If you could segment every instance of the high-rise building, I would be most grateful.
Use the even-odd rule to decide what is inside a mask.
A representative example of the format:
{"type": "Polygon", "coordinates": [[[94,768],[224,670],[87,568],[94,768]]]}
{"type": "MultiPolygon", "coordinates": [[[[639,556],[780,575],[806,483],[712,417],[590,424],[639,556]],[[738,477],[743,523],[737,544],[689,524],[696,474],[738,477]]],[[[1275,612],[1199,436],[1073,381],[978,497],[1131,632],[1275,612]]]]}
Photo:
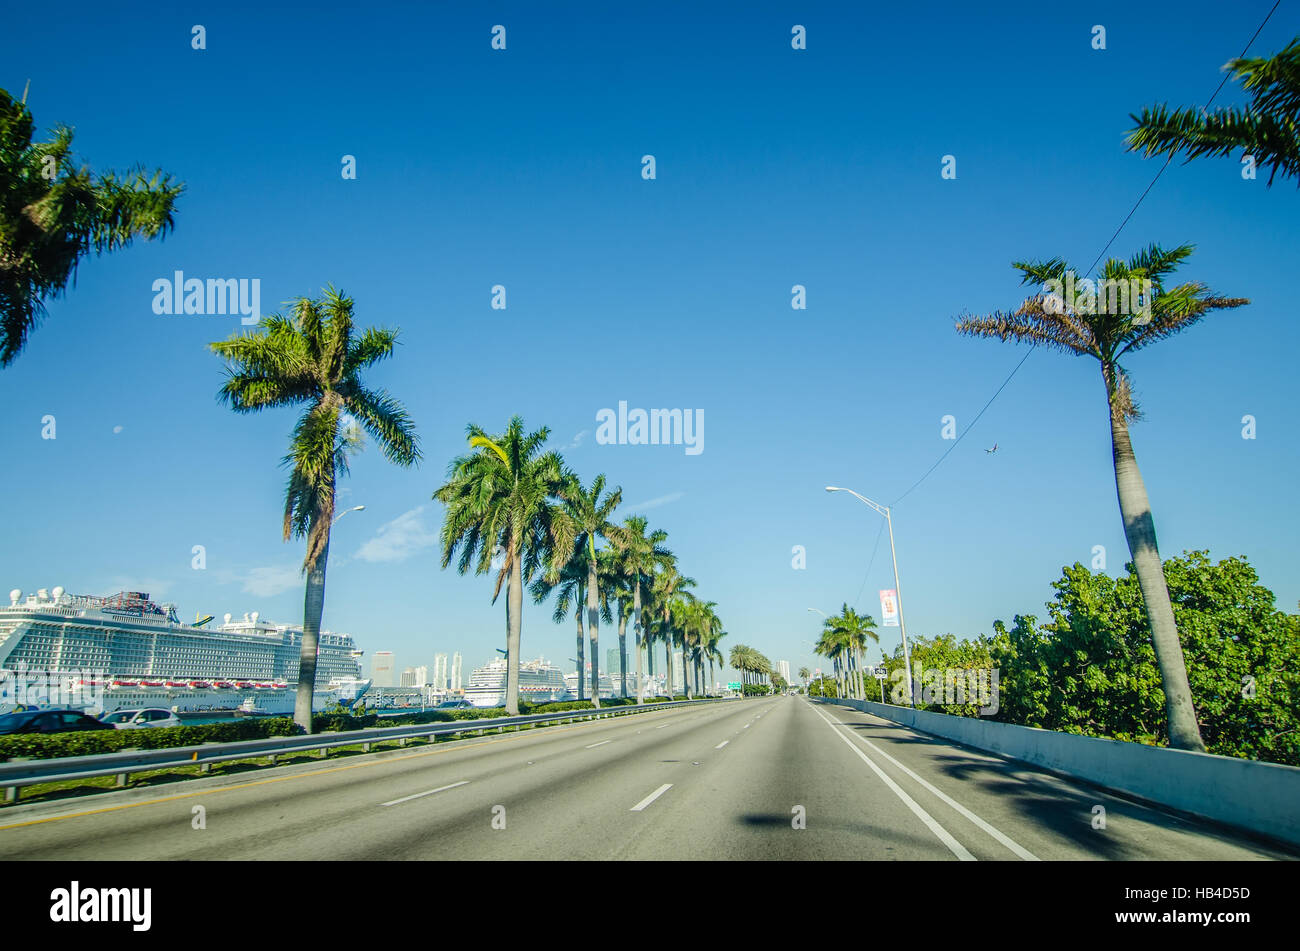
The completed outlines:
{"type": "Polygon", "coordinates": [[[447,689],[448,683],[447,654],[443,653],[437,653],[435,657],[433,684],[438,689],[447,689]]]}
{"type": "Polygon", "coordinates": [[[681,651],[675,651],[672,655],[672,667],[673,693],[675,695],[684,693],[685,687],[685,670],[681,651]]]}
{"type": "Polygon", "coordinates": [[[430,686],[428,665],[421,665],[413,668],[414,678],[413,686],[420,687],[430,686]]]}
{"type": "Polygon", "coordinates": [[[408,667],[401,672],[400,686],[405,688],[416,686],[416,676],[414,668],[408,667]]]}
{"type": "Polygon", "coordinates": [[[783,678],[787,683],[791,682],[789,661],[785,660],[780,660],[777,664],[778,671],[783,678]]]}
{"type": "Polygon", "coordinates": [[[392,687],[396,685],[394,680],[395,670],[395,660],[392,651],[376,651],[372,657],[372,679],[375,687],[392,687]]]}
{"type": "Polygon", "coordinates": [[[452,666],[450,684],[451,691],[458,691],[462,690],[462,655],[458,652],[454,652],[452,660],[452,666]]]}

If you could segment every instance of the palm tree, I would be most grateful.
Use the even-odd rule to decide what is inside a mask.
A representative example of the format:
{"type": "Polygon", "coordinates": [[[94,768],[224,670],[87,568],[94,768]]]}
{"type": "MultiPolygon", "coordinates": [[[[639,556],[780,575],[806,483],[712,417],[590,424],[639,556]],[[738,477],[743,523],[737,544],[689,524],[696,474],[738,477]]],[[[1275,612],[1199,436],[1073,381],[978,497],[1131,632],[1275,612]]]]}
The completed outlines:
{"type": "MultiPolygon", "coordinates": [[[[666,568],[673,560],[673,555],[664,545],[667,539],[666,531],[656,530],[647,534],[648,522],[644,516],[632,515],[624,519],[622,540],[616,557],[625,587],[631,587],[634,643],[637,649],[637,664],[638,704],[643,701],[643,680],[640,649],[647,646],[642,594],[652,585],[656,571],[666,568]]],[[[623,633],[620,627],[620,645],[622,649],[623,633]]]]}
{"type": "Polygon", "coordinates": [[[845,603],[839,614],[827,619],[824,623],[824,627],[835,635],[848,653],[851,666],[853,689],[858,699],[865,699],[865,683],[862,669],[863,653],[869,640],[879,643],[879,637],[875,630],[875,623],[870,615],[860,615],[845,603]]]}
{"type": "Polygon", "coordinates": [[[801,666],[798,671],[798,675],[803,683],[805,691],[806,693],[808,689],[808,682],[811,675],[810,669],[805,666],[801,666]]]}
{"type": "MultiPolygon", "coordinates": [[[[574,552],[557,576],[548,570],[531,583],[529,589],[536,603],[541,604],[552,592],[559,592],[552,618],[557,623],[563,622],[572,604],[577,630],[577,678],[578,700],[585,700],[585,635],[583,619],[589,578],[587,562],[588,557],[586,549],[576,548],[574,552]]],[[[602,596],[602,616],[607,620],[611,619],[608,600],[602,596]]],[[[602,564],[600,577],[609,578],[609,571],[602,564]]]]}
{"type": "MultiPolygon", "coordinates": [[[[1165,695],[1170,745],[1176,749],[1203,750],[1183,655],[1159,555],[1152,513],[1128,431],[1128,421],[1140,418],[1127,374],[1119,360],[1190,327],[1210,311],[1239,307],[1248,300],[1215,296],[1204,284],[1193,281],[1166,288],[1165,280],[1194,250],[1188,245],[1166,250],[1154,245],[1125,261],[1110,258],[1103,267],[1103,278],[1111,288],[1135,281],[1150,282],[1139,313],[1123,313],[1113,297],[1104,307],[1094,292],[1039,295],[1026,300],[1016,311],[960,319],[956,328],[961,334],[1032,343],[1098,360],[1107,398],[1115,481],[1125,533],[1145,603],[1165,695]]],[[[1063,260],[1014,264],[1025,284],[1074,287],[1074,273],[1063,260]]]]}
{"type": "Polygon", "coordinates": [[[239,414],[305,403],[306,409],[295,427],[285,465],[291,468],[283,517],[283,538],[305,537],[308,545],[302,569],[307,577],[294,720],[310,734],[318,639],[323,611],[326,568],[338,477],[348,472],[348,456],[360,447],[360,427],[374,439],[390,462],[407,468],[421,459],[414,425],[403,406],[385,391],[368,388],[361,380],[361,371],[393,355],[398,334],[394,329],[370,328],[359,334],[354,331],[352,299],[328,286],[321,299],[297,298],[290,318],[276,314],[263,319],[255,330],[209,346],[228,362],[227,379],[218,396],[239,414]]]}
{"type": "Polygon", "coordinates": [[[591,649],[591,684],[593,706],[600,707],[599,657],[598,632],[601,593],[598,571],[599,562],[597,544],[601,538],[617,546],[624,540],[624,529],[612,521],[609,517],[621,502],[621,487],[605,494],[606,477],[603,473],[595,477],[590,488],[585,491],[577,476],[570,473],[560,491],[576,533],[575,548],[584,552],[588,576],[586,588],[587,626],[591,649]]]}
{"type": "Polygon", "coordinates": [[[448,480],[433,496],[447,506],[441,537],[444,570],[459,551],[457,570],[463,575],[472,565],[477,575],[496,570],[493,604],[507,581],[507,674],[506,711],[509,716],[519,713],[519,669],[523,588],[545,563],[553,578],[573,554],[575,528],[558,500],[565,481],[564,465],[558,453],[541,451],[550,432],[546,427],[526,435],[522,418],[511,418],[505,433],[491,438],[477,425],[466,427],[470,452],[454,459],[449,468],[448,480]]]}
{"type": "Polygon", "coordinates": [[[59,297],[74,279],[78,261],[92,252],[98,255],[127,247],[139,236],[149,240],[162,237],[174,227],[174,205],[185,187],[158,170],[148,179],[140,169],[123,176],[110,171],[98,175],[72,161],[73,129],[57,126],[49,142],[33,143],[34,120],[24,98],[20,103],[0,88],[0,368],[10,365],[26,344],[29,335],[45,314],[45,301],[59,297]]]}
{"type": "Polygon", "coordinates": [[[1187,107],[1170,111],[1166,105],[1144,108],[1140,116],[1130,116],[1137,125],[1127,134],[1131,151],[1143,151],[1147,157],[1161,153],[1172,156],[1185,149],[1188,161],[1204,155],[1223,157],[1238,149],[1255,158],[1257,165],[1270,167],[1269,187],[1278,173],[1295,179],[1300,187],[1300,37],[1295,38],[1285,49],[1270,58],[1237,58],[1226,64],[1252,98],[1246,108],[1220,107],[1209,115],[1199,108],[1187,107]]]}
{"type": "MultiPolygon", "coordinates": [[[[696,584],[695,579],[680,574],[673,559],[665,562],[655,575],[651,585],[661,625],[660,633],[665,643],[665,674],[668,696],[673,696],[673,683],[672,648],[677,629],[673,614],[674,605],[680,615],[683,596],[689,594],[688,589],[696,584]]],[[[685,689],[685,671],[683,671],[684,687],[685,689]]]]}

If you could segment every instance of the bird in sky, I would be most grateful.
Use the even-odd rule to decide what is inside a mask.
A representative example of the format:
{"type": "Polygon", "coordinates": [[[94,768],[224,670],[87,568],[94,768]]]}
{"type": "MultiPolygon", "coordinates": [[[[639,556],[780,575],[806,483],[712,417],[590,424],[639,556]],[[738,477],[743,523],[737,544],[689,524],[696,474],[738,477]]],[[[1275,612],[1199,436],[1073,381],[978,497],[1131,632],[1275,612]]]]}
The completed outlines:
{"type": "Polygon", "coordinates": [[[998,449],[998,445],[996,442],[992,448],[988,448],[984,450],[987,453],[995,453],[998,449]]]}

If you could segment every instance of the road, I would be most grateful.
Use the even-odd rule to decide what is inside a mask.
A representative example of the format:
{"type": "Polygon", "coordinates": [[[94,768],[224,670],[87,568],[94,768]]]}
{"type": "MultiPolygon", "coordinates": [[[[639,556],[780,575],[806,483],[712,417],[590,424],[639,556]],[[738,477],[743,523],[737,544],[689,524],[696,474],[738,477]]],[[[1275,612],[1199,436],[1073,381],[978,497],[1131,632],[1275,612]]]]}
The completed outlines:
{"type": "Polygon", "coordinates": [[[20,804],[0,811],[0,851],[7,859],[254,860],[466,859],[1009,860],[1119,859],[1234,860],[1295,857],[1210,825],[1189,821],[1014,762],[962,748],[858,711],[795,697],[775,697],[684,708],[290,766],[61,802],[20,804]],[[1095,828],[1094,806],[1105,808],[1105,829],[1095,828]]]}

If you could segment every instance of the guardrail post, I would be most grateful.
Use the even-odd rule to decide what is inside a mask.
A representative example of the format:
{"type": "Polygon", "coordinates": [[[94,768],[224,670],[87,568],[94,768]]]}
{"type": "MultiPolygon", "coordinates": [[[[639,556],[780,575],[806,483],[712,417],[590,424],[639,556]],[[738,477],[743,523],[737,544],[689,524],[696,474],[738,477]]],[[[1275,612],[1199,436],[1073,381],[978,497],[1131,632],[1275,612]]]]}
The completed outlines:
{"type": "Polygon", "coordinates": [[[205,762],[200,764],[200,774],[209,774],[211,771],[211,763],[205,762]]]}
{"type": "Polygon", "coordinates": [[[268,765],[276,765],[278,759],[278,755],[274,753],[268,755],[268,765]]]}
{"type": "Polygon", "coordinates": [[[128,784],[129,778],[129,773],[126,772],[116,773],[116,787],[124,787],[128,784]]]}
{"type": "Polygon", "coordinates": [[[372,745],[370,741],[363,743],[363,752],[367,753],[371,752],[372,745]]]}
{"type": "Polygon", "coordinates": [[[15,786],[7,786],[5,789],[4,801],[7,803],[17,802],[19,798],[19,787],[15,786]]]}

